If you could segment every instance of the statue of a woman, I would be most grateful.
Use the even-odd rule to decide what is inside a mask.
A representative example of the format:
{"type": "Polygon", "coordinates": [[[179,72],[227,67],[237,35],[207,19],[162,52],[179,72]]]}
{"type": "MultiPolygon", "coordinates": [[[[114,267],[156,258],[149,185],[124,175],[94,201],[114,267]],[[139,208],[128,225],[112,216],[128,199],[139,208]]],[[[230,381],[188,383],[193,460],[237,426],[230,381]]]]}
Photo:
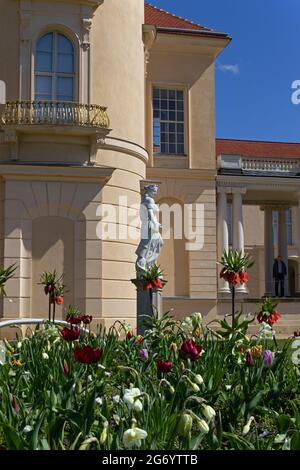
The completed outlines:
{"type": "Polygon", "coordinates": [[[161,225],[158,221],[158,217],[159,209],[155,202],[154,198],[157,193],[158,187],[155,185],[150,185],[145,187],[145,193],[142,200],[140,209],[141,223],[141,241],[136,251],[137,257],[136,265],[137,273],[142,272],[155,265],[163,245],[163,241],[160,232],[161,225]]]}

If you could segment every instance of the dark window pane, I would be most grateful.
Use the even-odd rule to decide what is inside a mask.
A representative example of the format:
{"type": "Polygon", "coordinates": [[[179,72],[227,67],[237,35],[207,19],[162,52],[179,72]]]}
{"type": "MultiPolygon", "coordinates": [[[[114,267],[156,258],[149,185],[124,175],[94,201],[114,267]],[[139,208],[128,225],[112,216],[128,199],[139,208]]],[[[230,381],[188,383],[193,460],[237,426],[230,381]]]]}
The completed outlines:
{"type": "Polygon", "coordinates": [[[36,76],[35,79],[35,91],[36,95],[47,95],[51,97],[52,85],[52,78],[47,76],[36,76]]]}
{"type": "Polygon", "coordinates": [[[177,134],[177,143],[184,143],[184,134],[179,134],[181,133],[177,134]]]}
{"type": "Polygon", "coordinates": [[[160,116],[160,112],[156,110],[154,110],[154,118],[159,118],[160,116]]]}
{"type": "Polygon", "coordinates": [[[161,103],[161,109],[166,110],[168,109],[168,101],[166,100],[162,100],[161,103]]]}
{"type": "Polygon", "coordinates": [[[35,101],[51,101],[52,99],[51,95],[47,94],[35,94],[35,101]]]}
{"type": "Polygon", "coordinates": [[[166,144],[161,144],[161,153],[167,153],[168,149],[168,145],[166,144]]]}
{"type": "Polygon", "coordinates": [[[164,89],[161,89],[161,99],[168,99],[168,90],[164,89]]]}
{"type": "Polygon", "coordinates": [[[177,123],[177,132],[179,132],[183,133],[184,131],[184,124],[179,123],[178,125],[177,123]]]}
{"type": "Polygon", "coordinates": [[[169,99],[171,100],[175,100],[176,96],[176,94],[175,90],[169,90],[169,99]]]}
{"type": "Polygon", "coordinates": [[[175,121],[176,119],[176,113],[172,111],[170,111],[169,114],[169,120],[171,121],[175,121]]]}
{"type": "Polygon", "coordinates": [[[161,119],[164,120],[168,120],[168,112],[166,111],[161,111],[161,119]]]}
{"type": "Polygon", "coordinates": [[[160,90],[156,88],[154,88],[153,91],[153,98],[156,99],[160,97],[160,90]]]}
{"type": "Polygon", "coordinates": [[[174,132],[175,134],[176,124],[174,123],[170,123],[169,126],[169,132],[174,132]]]}
{"type": "Polygon", "coordinates": [[[175,110],[176,108],[176,102],[174,101],[169,101],[169,109],[171,110],[175,110]]]}
{"type": "Polygon", "coordinates": [[[57,68],[56,72],[63,73],[68,73],[72,74],[74,71],[74,59],[73,55],[69,54],[58,54],[57,59],[57,68]]]}
{"type": "Polygon", "coordinates": [[[176,148],[175,144],[170,144],[169,147],[169,153],[171,154],[175,154],[176,152],[176,148]]]}
{"type": "Polygon", "coordinates": [[[160,109],[160,101],[155,99],[153,102],[153,105],[154,109],[160,109]]]}
{"type": "Polygon", "coordinates": [[[71,41],[63,35],[59,34],[57,36],[57,49],[58,53],[72,54],[74,53],[74,49],[71,41]]]}
{"type": "Polygon", "coordinates": [[[41,72],[52,72],[52,54],[48,52],[37,52],[35,59],[35,67],[36,71],[41,72]]]}
{"type": "Polygon", "coordinates": [[[183,91],[181,90],[177,90],[176,93],[177,100],[179,100],[183,101],[183,91]]]}
{"type": "Polygon", "coordinates": [[[168,124],[166,123],[162,123],[161,126],[161,131],[163,132],[167,132],[168,130],[168,124]]]}
{"type": "Polygon", "coordinates": [[[48,52],[52,53],[53,47],[53,33],[49,33],[40,38],[40,39],[37,44],[36,50],[38,51],[36,52],[48,52]]]}
{"type": "Polygon", "coordinates": [[[182,112],[177,112],[177,121],[183,121],[184,119],[184,113],[182,112]]]}
{"type": "Polygon", "coordinates": [[[179,111],[183,111],[184,107],[184,105],[183,101],[177,101],[177,110],[179,111]]]}
{"type": "Polygon", "coordinates": [[[168,134],[166,133],[162,133],[161,136],[161,141],[165,143],[168,142],[168,134]]]}
{"type": "Polygon", "coordinates": [[[59,100],[72,101],[73,99],[73,78],[67,77],[58,77],[57,80],[57,99],[59,100]]]}
{"type": "Polygon", "coordinates": [[[182,144],[178,144],[177,147],[177,153],[180,154],[184,154],[184,145],[182,144]]]}
{"type": "Polygon", "coordinates": [[[176,141],[176,135],[172,133],[170,134],[169,135],[169,142],[171,143],[175,143],[176,141]]]}

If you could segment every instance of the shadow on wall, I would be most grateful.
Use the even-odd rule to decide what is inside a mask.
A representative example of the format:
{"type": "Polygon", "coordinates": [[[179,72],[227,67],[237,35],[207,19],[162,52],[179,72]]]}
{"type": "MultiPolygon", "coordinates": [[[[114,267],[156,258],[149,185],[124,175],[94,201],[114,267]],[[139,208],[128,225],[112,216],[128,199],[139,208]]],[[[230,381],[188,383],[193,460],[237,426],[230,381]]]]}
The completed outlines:
{"type": "Polygon", "coordinates": [[[174,217],[175,212],[171,209],[174,204],[180,207],[182,216],[180,220],[179,226],[184,227],[183,212],[183,206],[181,202],[172,198],[166,198],[159,201],[158,205],[170,208],[170,218],[163,219],[161,211],[160,214],[160,221],[163,225],[163,230],[164,244],[158,263],[164,272],[166,280],[168,281],[164,289],[164,296],[168,297],[181,296],[189,296],[189,253],[185,248],[186,240],[184,236],[182,236],[183,230],[180,230],[180,227],[175,228],[174,217]],[[166,230],[169,224],[169,232],[166,230]]]}

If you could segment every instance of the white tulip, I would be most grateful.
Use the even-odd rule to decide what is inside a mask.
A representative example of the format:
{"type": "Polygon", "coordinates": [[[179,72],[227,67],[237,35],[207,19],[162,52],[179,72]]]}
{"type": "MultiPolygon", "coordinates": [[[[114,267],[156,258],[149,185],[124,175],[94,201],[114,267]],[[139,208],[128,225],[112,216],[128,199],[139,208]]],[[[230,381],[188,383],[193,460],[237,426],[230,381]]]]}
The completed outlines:
{"type": "Polygon", "coordinates": [[[204,381],[201,375],[199,374],[195,374],[194,378],[195,382],[199,385],[202,385],[204,381]]]}
{"type": "Polygon", "coordinates": [[[208,405],[204,405],[202,409],[203,414],[206,418],[209,422],[210,421],[216,416],[216,412],[215,411],[212,407],[208,405]]]}
{"type": "Polygon", "coordinates": [[[248,434],[250,430],[251,424],[254,419],[254,418],[252,415],[249,420],[243,428],[242,435],[244,436],[248,434]]]}
{"type": "Polygon", "coordinates": [[[146,431],[139,428],[132,428],[124,432],[123,439],[123,443],[126,448],[130,448],[134,446],[139,447],[141,446],[141,440],[145,439],[147,437],[147,433],[146,431]]]}
{"type": "Polygon", "coordinates": [[[123,398],[124,401],[127,405],[129,409],[133,409],[138,412],[141,412],[143,408],[143,404],[139,398],[141,396],[141,392],[139,388],[133,388],[129,389],[125,389],[124,395],[123,398]]]}
{"type": "Polygon", "coordinates": [[[209,427],[207,423],[204,419],[199,419],[197,422],[198,427],[201,433],[203,433],[207,434],[209,431],[209,427]]]}
{"type": "Polygon", "coordinates": [[[42,356],[44,360],[48,360],[49,359],[49,355],[45,352],[44,353],[43,351],[42,356]]]}
{"type": "Polygon", "coordinates": [[[33,429],[30,425],[26,425],[23,430],[24,433],[28,433],[32,431],[33,429]]]}

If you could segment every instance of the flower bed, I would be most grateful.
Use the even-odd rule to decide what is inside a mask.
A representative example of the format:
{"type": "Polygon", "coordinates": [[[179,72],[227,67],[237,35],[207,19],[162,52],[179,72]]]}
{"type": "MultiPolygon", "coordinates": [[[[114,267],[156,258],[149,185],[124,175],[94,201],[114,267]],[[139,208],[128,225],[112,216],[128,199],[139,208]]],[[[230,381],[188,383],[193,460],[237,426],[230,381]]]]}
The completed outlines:
{"type": "Polygon", "coordinates": [[[100,329],[97,334],[83,334],[79,327],[90,325],[92,318],[74,310],[69,319],[69,327],[62,329],[48,322],[36,328],[32,337],[11,343],[5,342],[0,350],[0,447],[8,449],[69,449],[114,449],[135,448],[160,450],[183,449],[300,449],[300,402],[298,353],[296,348],[291,358],[291,346],[300,348],[300,339],[287,340],[279,351],[274,340],[274,328],[267,323],[257,323],[257,336],[247,337],[247,329],[251,320],[236,316],[234,325],[230,325],[226,319],[218,323],[218,333],[202,326],[200,314],[196,313],[179,323],[166,315],[160,321],[156,318],[149,319],[144,337],[136,336],[126,325],[116,324],[106,333],[100,329]]]}

